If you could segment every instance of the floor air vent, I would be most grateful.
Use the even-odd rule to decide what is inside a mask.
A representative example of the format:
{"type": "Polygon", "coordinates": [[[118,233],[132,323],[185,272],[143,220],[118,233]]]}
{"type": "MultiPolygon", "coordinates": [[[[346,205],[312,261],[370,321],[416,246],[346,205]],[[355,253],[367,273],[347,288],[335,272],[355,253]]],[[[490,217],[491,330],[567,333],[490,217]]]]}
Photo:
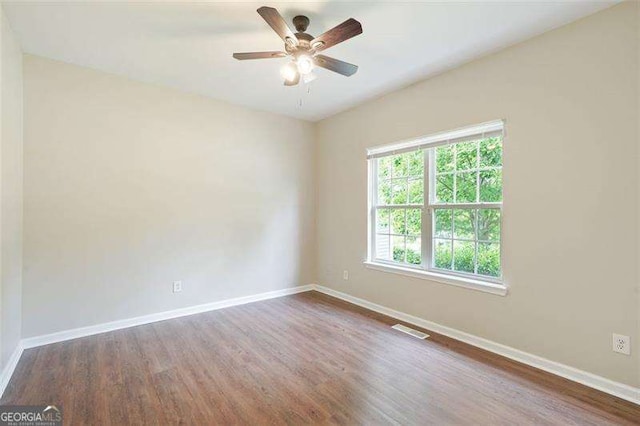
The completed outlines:
{"type": "Polygon", "coordinates": [[[420,339],[425,339],[429,337],[429,335],[416,330],[410,328],[400,324],[397,324],[392,326],[392,328],[420,339]]]}

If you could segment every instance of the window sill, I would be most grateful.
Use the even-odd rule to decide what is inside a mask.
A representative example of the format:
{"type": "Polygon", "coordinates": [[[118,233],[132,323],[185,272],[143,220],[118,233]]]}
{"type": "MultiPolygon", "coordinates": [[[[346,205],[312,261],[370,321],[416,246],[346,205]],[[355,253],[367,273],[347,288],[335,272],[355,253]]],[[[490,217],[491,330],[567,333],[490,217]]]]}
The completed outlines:
{"type": "Polygon", "coordinates": [[[415,269],[387,264],[365,261],[364,264],[367,268],[379,271],[398,274],[416,278],[423,279],[470,289],[497,295],[502,296],[506,296],[508,292],[506,285],[473,279],[441,274],[429,271],[415,269]]]}

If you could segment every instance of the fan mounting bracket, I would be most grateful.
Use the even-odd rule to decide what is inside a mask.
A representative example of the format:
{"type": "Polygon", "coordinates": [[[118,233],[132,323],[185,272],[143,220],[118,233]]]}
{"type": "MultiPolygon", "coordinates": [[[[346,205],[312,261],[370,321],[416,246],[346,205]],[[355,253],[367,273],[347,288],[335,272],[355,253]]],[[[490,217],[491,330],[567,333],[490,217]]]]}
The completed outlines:
{"type": "Polygon", "coordinates": [[[310,22],[309,18],[303,15],[299,15],[294,17],[292,21],[297,32],[304,33],[306,30],[310,22]]]}

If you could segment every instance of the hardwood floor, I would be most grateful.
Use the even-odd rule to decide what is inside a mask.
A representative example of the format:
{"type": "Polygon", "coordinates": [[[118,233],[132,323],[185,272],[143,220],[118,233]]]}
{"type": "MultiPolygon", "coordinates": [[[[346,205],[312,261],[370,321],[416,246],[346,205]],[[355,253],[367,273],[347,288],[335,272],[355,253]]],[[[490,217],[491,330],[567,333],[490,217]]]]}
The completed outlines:
{"type": "Polygon", "coordinates": [[[432,336],[424,342],[389,328],[398,321],[313,291],[291,296],[150,324],[26,350],[0,404],[51,404],[62,405],[65,424],[301,424],[305,423],[481,425],[565,424],[640,424],[640,406],[427,331],[432,336]]]}

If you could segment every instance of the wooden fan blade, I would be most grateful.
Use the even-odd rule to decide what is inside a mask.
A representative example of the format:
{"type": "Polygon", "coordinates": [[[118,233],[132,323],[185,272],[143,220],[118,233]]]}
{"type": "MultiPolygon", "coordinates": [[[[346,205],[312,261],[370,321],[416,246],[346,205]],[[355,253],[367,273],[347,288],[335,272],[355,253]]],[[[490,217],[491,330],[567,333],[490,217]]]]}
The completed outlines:
{"type": "Polygon", "coordinates": [[[351,18],[326,32],[312,40],[310,44],[317,51],[321,51],[358,35],[363,32],[361,24],[356,20],[351,18]]]}
{"type": "Polygon", "coordinates": [[[297,39],[282,17],[276,9],[274,8],[263,6],[256,10],[262,17],[280,37],[286,43],[288,39],[292,40],[290,42],[295,46],[297,43],[297,39]]]}
{"type": "Polygon", "coordinates": [[[296,74],[296,78],[295,79],[291,81],[285,80],[284,83],[285,86],[294,86],[298,84],[300,80],[300,76],[297,72],[296,74]]]}
{"type": "Polygon", "coordinates": [[[329,70],[346,76],[350,76],[356,73],[358,69],[357,65],[352,64],[323,55],[315,55],[314,60],[315,64],[318,66],[329,70]]]}
{"type": "Polygon", "coordinates": [[[265,52],[253,52],[233,53],[233,57],[238,60],[266,59],[273,58],[279,58],[288,56],[285,52],[276,51],[269,51],[265,52]]]}

